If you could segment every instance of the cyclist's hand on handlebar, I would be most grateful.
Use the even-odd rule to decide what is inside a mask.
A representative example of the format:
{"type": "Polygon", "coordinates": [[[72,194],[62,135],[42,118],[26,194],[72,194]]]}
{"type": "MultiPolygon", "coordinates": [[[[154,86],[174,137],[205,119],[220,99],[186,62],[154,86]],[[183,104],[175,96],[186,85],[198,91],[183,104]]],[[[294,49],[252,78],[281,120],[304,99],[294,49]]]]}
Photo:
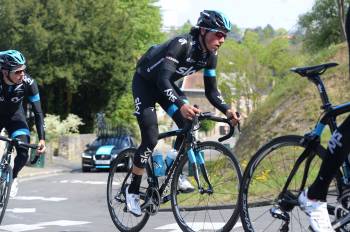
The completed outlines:
{"type": "Polygon", "coordinates": [[[45,144],[45,140],[40,140],[38,144],[38,149],[37,150],[39,154],[40,152],[40,154],[45,152],[46,148],[45,144]]]}
{"type": "Polygon", "coordinates": [[[232,119],[230,121],[233,126],[235,126],[240,122],[241,118],[239,113],[234,111],[230,109],[228,111],[227,109],[226,115],[228,119],[232,119]]]}
{"type": "Polygon", "coordinates": [[[187,104],[185,104],[181,106],[180,111],[182,116],[187,119],[192,120],[195,115],[201,112],[200,111],[200,110],[191,105],[187,104]]]}

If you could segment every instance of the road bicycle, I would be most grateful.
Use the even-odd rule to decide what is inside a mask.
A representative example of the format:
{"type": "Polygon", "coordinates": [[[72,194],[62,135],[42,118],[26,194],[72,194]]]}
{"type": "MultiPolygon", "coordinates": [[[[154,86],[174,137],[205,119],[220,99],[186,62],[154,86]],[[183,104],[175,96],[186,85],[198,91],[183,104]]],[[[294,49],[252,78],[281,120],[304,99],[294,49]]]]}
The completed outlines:
{"type": "Polygon", "coordinates": [[[107,202],[110,215],[116,227],[121,231],[139,231],[143,228],[150,217],[158,213],[161,204],[165,204],[165,211],[170,208],[168,201],[171,201],[171,209],[180,228],[184,231],[230,231],[238,219],[238,200],[239,188],[242,176],[238,160],[230,150],[219,142],[211,141],[198,141],[194,133],[199,127],[199,121],[208,120],[227,123],[230,127],[229,133],[218,140],[223,141],[233,136],[234,128],[230,124],[228,119],[217,117],[208,112],[198,114],[190,124],[183,129],[175,130],[159,134],[158,140],[176,136],[185,136],[173,163],[168,169],[164,178],[159,178],[155,175],[153,165],[153,156],[149,158],[140,188],[140,196],[142,216],[137,218],[127,211],[125,196],[125,190],[130,183],[132,162],[136,149],[132,147],[121,152],[113,162],[109,173],[107,189],[107,202]],[[181,175],[186,176],[191,183],[196,186],[194,191],[185,193],[180,191],[178,187],[178,181],[181,175]]]}
{"type": "MultiPolygon", "coordinates": [[[[28,148],[37,149],[39,145],[25,143],[15,138],[12,139],[7,137],[1,136],[0,135],[0,140],[5,141],[6,143],[5,151],[4,152],[0,162],[0,225],[2,221],[8,204],[13,178],[12,180],[12,172],[11,159],[12,153],[15,147],[24,147],[28,148]]],[[[31,164],[35,164],[40,156],[35,156],[33,160],[32,159],[31,164]]]]}
{"type": "MultiPolygon", "coordinates": [[[[301,210],[297,199],[301,191],[312,183],[315,179],[319,171],[322,159],[326,154],[327,150],[321,145],[320,138],[327,125],[332,133],[337,129],[336,117],[350,111],[350,102],[341,105],[333,106],[330,101],[324,85],[321,76],[327,69],[339,65],[336,63],[327,63],[319,65],[306,67],[293,68],[290,70],[306,78],[317,86],[322,102],[321,108],[323,111],[314,129],[303,136],[293,135],[288,135],[275,138],[264,145],[256,152],[249,162],[243,176],[240,197],[240,214],[242,223],[245,231],[308,231],[309,225],[305,214],[301,210]]],[[[330,187],[327,198],[327,206],[332,222],[333,228],[337,231],[350,231],[350,164],[348,158],[339,170],[330,187]]]]}

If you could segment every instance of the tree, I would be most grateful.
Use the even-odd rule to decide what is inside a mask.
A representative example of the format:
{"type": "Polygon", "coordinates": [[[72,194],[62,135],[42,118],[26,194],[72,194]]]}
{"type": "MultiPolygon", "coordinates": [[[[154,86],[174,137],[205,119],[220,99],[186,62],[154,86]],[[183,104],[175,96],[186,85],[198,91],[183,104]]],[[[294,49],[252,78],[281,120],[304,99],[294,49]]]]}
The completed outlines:
{"type": "Polygon", "coordinates": [[[84,0],[71,1],[67,0],[1,0],[0,15],[0,30],[4,32],[0,34],[0,49],[16,49],[22,51],[27,58],[29,73],[39,82],[44,111],[65,117],[70,113],[74,113],[83,118],[85,125],[85,131],[91,131],[96,113],[115,106],[122,95],[129,90],[129,86],[137,59],[150,45],[163,39],[163,35],[160,30],[161,26],[161,18],[159,8],[155,6],[153,0],[106,0],[102,1],[84,0]]]}
{"type": "Polygon", "coordinates": [[[335,4],[334,0],[316,0],[315,5],[313,6],[311,11],[299,17],[299,26],[303,28],[305,32],[304,46],[308,51],[315,52],[332,44],[336,44],[345,40],[344,25],[345,18],[344,11],[344,7],[349,6],[350,0],[337,0],[337,4],[335,4]]]}
{"type": "Polygon", "coordinates": [[[338,9],[339,15],[339,20],[342,31],[342,35],[344,40],[346,40],[346,36],[345,23],[346,14],[345,16],[345,5],[344,0],[337,0],[338,9]]]}

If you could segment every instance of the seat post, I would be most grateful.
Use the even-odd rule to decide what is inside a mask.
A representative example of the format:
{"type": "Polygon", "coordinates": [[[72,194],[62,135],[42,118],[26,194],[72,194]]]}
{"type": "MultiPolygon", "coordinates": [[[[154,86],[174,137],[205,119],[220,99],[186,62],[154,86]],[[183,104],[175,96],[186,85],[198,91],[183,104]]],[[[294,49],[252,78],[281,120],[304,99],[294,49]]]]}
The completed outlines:
{"type": "Polygon", "coordinates": [[[326,111],[330,110],[332,105],[329,100],[329,98],[326,90],[324,84],[319,75],[315,75],[308,77],[308,79],[315,84],[319,92],[320,96],[322,100],[322,104],[323,104],[321,108],[325,110],[326,111]]]}

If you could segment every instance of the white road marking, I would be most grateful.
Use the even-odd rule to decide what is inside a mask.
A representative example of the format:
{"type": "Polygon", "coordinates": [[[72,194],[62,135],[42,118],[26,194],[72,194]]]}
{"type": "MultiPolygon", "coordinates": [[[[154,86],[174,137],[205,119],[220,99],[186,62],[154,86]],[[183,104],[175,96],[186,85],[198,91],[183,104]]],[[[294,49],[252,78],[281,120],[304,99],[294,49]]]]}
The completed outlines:
{"type": "MultiPolygon", "coordinates": [[[[206,222],[194,222],[196,223],[191,223],[191,228],[196,231],[198,231],[205,230],[203,231],[210,230],[217,230],[221,228],[226,224],[224,223],[218,223],[212,222],[214,223],[206,222]]],[[[169,232],[180,232],[182,231],[176,222],[171,224],[169,224],[155,228],[155,230],[169,230],[169,232]]],[[[235,228],[242,227],[242,224],[239,222],[237,222],[234,227],[235,228]]]]}
{"type": "Polygon", "coordinates": [[[105,185],[106,183],[106,181],[90,181],[74,180],[63,180],[59,181],[59,183],[63,183],[78,184],[84,184],[99,185],[105,185]]]}
{"type": "MultiPolygon", "coordinates": [[[[90,181],[74,180],[62,180],[60,181],[55,181],[52,183],[71,184],[82,184],[99,185],[106,185],[107,183],[107,181],[90,181]]],[[[114,181],[113,184],[114,185],[119,185],[123,182],[118,182],[114,181]]]]}
{"type": "Polygon", "coordinates": [[[81,225],[90,223],[92,222],[80,221],[58,220],[59,221],[44,222],[33,224],[16,224],[6,225],[0,226],[0,230],[4,231],[13,232],[31,231],[36,230],[44,229],[49,226],[61,226],[59,227],[74,226],[81,225]]]}
{"type": "Polygon", "coordinates": [[[15,197],[10,199],[16,200],[20,200],[29,201],[33,200],[50,201],[55,202],[64,201],[68,199],[69,198],[55,197],[49,197],[33,196],[17,196],[15,197]]]}
{"type": "Polygon", "coordinates": [[[34,208],[15,208],[11,209],[6,209],[6,211],[14,213],[35,213],[36,211],[36,209],[34,208]]]}

